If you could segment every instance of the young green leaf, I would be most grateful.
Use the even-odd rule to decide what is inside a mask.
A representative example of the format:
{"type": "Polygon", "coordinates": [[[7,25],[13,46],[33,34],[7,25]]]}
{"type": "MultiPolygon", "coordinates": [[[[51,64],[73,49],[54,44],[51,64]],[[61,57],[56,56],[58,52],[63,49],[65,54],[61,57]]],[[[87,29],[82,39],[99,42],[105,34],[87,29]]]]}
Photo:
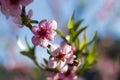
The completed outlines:
{"type": "Polygon", "coordinates": [[[60,34],[60,37],[66,41],[67,42],[68,42],[65,36],[62,32],[57,29],[56,31],[59,36],[60,34]]]}
{"type": "Polygon", "coordinates": [[[84,31],[87,27],[88,26],[84,27],[83,27],[76,32],[74,36],[72,41],[74,42],[77,37],[78,37],[80,33],[84,31]]]}
{"type": "Polygon", "coordinates": [[[50,52],[47,48],[47,53],[50,54],[50,52]]]}
{"type": "Polygon", "coordinates": [[[79,41],[78,37],[75,41],[75,45],[78,50],[79,47],[79,41]]]}
{"type": "Polygon", "coordinates": [[[84,45],[81,50],[87,47],[94,42],[97,37],[97,32],[95,32],[93,37],[92,40],[84,45]]]}
{"type": "Polygon", "coordinates": [[[21,51],[21,52],[23,55],[28,57],[32,59],[33,61],[35,59],[34,50],[35,52],[35,47],[32,48],[27,51],[21,51]]]}
{"type": "Polygon", "coordinates": [[[74,25],[74,14],[76,13],[73,12],[72,16],[69,21],[68,24],[68,30],[73,29],[74,25]]]}
{"type": "Polygon", "coordinates": [[[30,48],[30,46],[28,42],[27,37],[25,37],[25,42],[28,48],[30,48]]]}
{"type": "Polygon", "coordinates": [[[33,23],[37,24],[40,23],[36,20],[30,20],[30,23],[33,23]]]}
{"type": "Polygon", "coordinates": [[[79,26],[83,21],[84,20],[81,20],[77,21],[74,25],[74,30],[77,30],[79,26]]]}
{"type": "Polygon", "coordinates": [[[94,41],[97,37],[97,32],[95,32],[93,37],[91,41],[94,41]]]}
{"type": "Polygon", "coordinates": [[[97,57],[95,50],[96,52],[96,47],[95,43],[94,43],[89,53],[89,54],[86,59],[87,59],[87,64],[90,65],[94,63],[96,59],[96,55],[97,57]]]}
{"type": "Polygon", "coordinates": [[[47,66],[48,62],[44,57],[43,59],[45,64],[46,64],[47,66]]]}
{"type": "Polygon", "coordinates": [[[86,32],[84,32],[84,35],[81,43],[79,47],[79,50],[81,50],[86,43],[86,32]]]}

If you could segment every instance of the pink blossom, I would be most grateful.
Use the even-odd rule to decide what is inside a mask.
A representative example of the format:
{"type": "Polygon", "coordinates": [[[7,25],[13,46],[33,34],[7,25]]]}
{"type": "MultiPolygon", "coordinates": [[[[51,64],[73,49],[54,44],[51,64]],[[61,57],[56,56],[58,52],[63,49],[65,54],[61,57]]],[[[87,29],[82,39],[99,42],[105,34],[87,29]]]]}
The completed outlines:
{"type": "Polygon", "coordinates": [[[32,31],[34,35],[32,38],[32,41],[34,45],[39,45],[43,47],[47,47],[49,42],[50,41],[54,40],[55,36],[56,36],[56,32],[55,31],[57,27],[57,24],[55,20],[51,20],[47,21],[48,20],[42,20],[41,22],[40,20],[39,27],[34,26],[32,27],[32,31]]]}
{"type": "Polygon", "coordinates": [[[0,9],[3,14],[8,18],[9,16],[8,5],[8,1],[4,0],[0,0],[0,9]]]}
{"type": "Polygon", "coordinates": [[[59,78],[59,73],[57,73],[49,72],[48,76],[49,75],[50,76],[46,78],[48,79],[45,80],[58,80],[59,78]]]}
{"type": "MultiPolygon", "coordinates": [[[[12,18],[13,24],[14,25],[18,27],[23,27],[24,26],[22,21],[22,17],[20,16],[16,16],[18,17],[13,16],[12,18]]],[[[33,14],[33,12],[31,8],[28,12],[28,14],[26,15],[29,20],[31,20],[31,18],[33,14]]]]}
{"type": "Polygon", "coordinates": [[[76,48],[75,44],[72,44],[72,53],[75,53],[76,52],[76,48]]]}
{"type": "Polygon", "coordinates": [[[56,68],[62,73],[67,71],[68,69],[68,65],[66,64],[72,64],[75,57],[76,56],[72,54],[71,51],[71,46],[68,45],[64,42],[62,42],[60,46],[56,45],[58,46],[54,45],[52,45],[50,49],[51,55],[53,56],[48,63],[48,67],[51,68],[56,68]]]}
{"type": "Polygon", "coordinates": [[[77,76],[73,74],[71,75],[65,75],[65,72],[64,74],[60,73],[58,73],[52,76],[47,78],[46,80],[79,80],[77,76]]]}
{"type": "Polygon", "coordinates": [[[10,16],[16,16],[16,17],[21,15],[22,10],[21,7],[22,6],[26,6],[32,2],[34,0],[0,0],[0,7],[3,14],[8,18],[10,16]]]}
{"type": "Polygon", "coordinates": [[[75,71],[78,69],[74,66],[72,67],[69,66],[69,68],[67,72],[61,73],[56,73],[50,72],[49,74],[49,78],[48,76],[47,80],[80,80],[77,78],[79,77],[75,75],[75,71]]]}

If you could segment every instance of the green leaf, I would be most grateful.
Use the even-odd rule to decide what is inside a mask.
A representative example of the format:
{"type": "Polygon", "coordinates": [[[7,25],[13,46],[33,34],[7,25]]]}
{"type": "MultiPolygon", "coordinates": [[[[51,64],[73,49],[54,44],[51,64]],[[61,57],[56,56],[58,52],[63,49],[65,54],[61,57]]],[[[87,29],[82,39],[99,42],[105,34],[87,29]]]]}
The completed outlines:
{"type": "Polygon", "coordinates": [[[81,50],[87,47],[94,42],[97,37],[97,32],[95,32],[93,37],[92,40],[84,45],[81,50]]]}
{"type": "Polygon", "coordinates": [[[30,20],[30,23],[34,23],[38,24],[39,22],[36,20],[30,20]]]}
{"type": "Polygon", "coordinates": [[[92,46],[92,47],[89,54],[92,55],[94,52],[95,54],[96,47],[95,42],[92,46]]]}
{"type": "Polygon", "coordinates": [[[73,29],[74,25],[74,11],[72,15],[72,16],[69,21],[68,24],[68,30],[73,29]]]}
{"type": "Polygon", "coordinates": [[[86,32],[84,32],[84,35],[81,43],[79,47],[80,50],[83,48],[86,43],[86,32]]]}
{"type": "Polygon", "coordinates": [[[74,30],[77,30],[79,26],[83,21],[84,20],[81,20],[77,21],[74,25],[74,30]]]}
{"type": "Polygon", "coordinates": [[[89,70],[95,62],[96,60],[96,55],[97,57],[96,52],[96,47],[95,42],[92,47],[88,53],[88,55],[86,56],[84,56],[84,61],[83,66],[80,68],[81,69],[76,72],[80,75],[81,74],[82,75],[84,71],[89,70]]]}
{"type": "Polygon", "coordinates": [[[50,52],[47,48],[47,53],[50,54],[50,52]]]}
{"type": "Polygon", "coordinates": [[[60,37],[66,41],[67,42],[68,42],[65,36],[62,32],[57,29],[56,31],[59,36],[60,34],[60,37]]]}
{"type": "Polygon", "coordinates": [[[97,32],[95,32],[93,37],[91,41],[94,41],[97,37],[97,32]]]}
{"type": "Polygon", "coordinates": [[[97,37],[97,32],[95,32],[93,37],[91,41],[87,43],[87,47],[88,46],[94,42],[97,37]]]}
{"type": "MultiPolygon", "coordinates": [[[[27,40],[27,37],[25,37],[25,41],[28,49],[22,49],[21,54],[31,59],[36,65],[36,67],[37,65],[39,69],[44,70],[42,66],[40,66],[36,60],[35,52],[35,48],[37,47],[33,46],[35,47],[30,47],[30,46],[27,40]]],[[[20,42],[18,36],[17,37],[17,42],[20,42]]],[[[20,45],[22,44],[20,43],[19,43],[20,45]]]]}
{"type": "Polygon", "coordinates": [[[72,43],[73,35],[75,31],[74,30],[74,16],[75,12],[74,11],[68,23],[68,31],[70,36],[70,40],[69,43],[72,43]]]}
{"type": "Polygon", "coordinates": [[[48,62],[44,57],[43,59],[45,64],[46,64],[47,66],[48,62]]]}
{"type": "Polygon", "coordinates": [[[27,37],[25,37],[25,42],[28,48],[30,48],[30,46],[28,42],[27,37]]]}
{"type": "Polygon", "coordinates": [[[74,42],[77,37],[78,37],[80,33],[84,31],[87,27],[88,26],[84,27],[83,27],[78,30],[75,34],[72,41],[74,42]]]}
{"type": "Polygon", "coordinates": [[[87,59],[87,64],[90,65],[94,63],[96,59],[96,55],[97,57],[95,50],[96,52],[96,47],[95,43],[94,43],[89,53],[89,54],[86,59],[87,59]]]}
{"type": "Polygon", "coordinates": [[[27,51],[21,51],[22,54],[32,59],[33,61],[35,58],[35,53],[34,55],[35,51],[35,47],[31,48],[27,51]]]}
{"type": "Polygon", "coordinates": [[[44,70],[42,67],[43,66],[40,66],[36,60],[35,53],[35,47],[31,48],[27,51],[21,51],[21,55],[22,53],[25,57],[26,56],[32,60],[36,65],[36,67],[37,65],[39,69],[44,70]]]}
{"type": "Polygon", "coordinates": [[[79,47],[79,41],[78,37],[75,41],[75,45],[78,50],[79,47]]]}

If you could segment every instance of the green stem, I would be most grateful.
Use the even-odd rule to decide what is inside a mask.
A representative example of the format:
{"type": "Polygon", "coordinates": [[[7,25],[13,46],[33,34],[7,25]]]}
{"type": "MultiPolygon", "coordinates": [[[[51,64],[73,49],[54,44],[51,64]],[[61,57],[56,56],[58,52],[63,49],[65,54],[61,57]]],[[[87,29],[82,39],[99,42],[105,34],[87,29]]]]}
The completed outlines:
{"type": "Polygon", "coordinates": [[[36,20],[31,20],[30,23],[34,23],[38,24],[39,22],[36,20]]]}
{"type": "Polygon", "coordinates": [[[40,70],[44,70],[38,63],[35,59],[33,60],[35,64],[40,70]]]}

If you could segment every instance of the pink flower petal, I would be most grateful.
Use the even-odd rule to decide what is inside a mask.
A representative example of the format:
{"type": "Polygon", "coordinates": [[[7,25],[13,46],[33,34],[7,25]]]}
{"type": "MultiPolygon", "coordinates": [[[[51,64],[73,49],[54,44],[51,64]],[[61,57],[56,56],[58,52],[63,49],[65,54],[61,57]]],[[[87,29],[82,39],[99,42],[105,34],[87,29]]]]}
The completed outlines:
{"type": "Polygon", "coordinates": [[[39,41],[39,37],[33,36],[32,38],[32,42],[34,45],[38,45],[39,41]]]}
{"type": "Polygon", "coordinates": [[[51,58],[48,62],[48,68],[56,68],[57,66],[57,61],[53,58],[51,58]]]}
{"type": "Polygon", "coordinates": [[[66,62],[65,62],[61,60],[60,62],[59,60],[58,67],[59,69],[63,68],[65,66],[66,62]]]}
{"type": "Polygon", "coordinates": [[[22,20],[20,16],[16,17],[12,17],[13,24],[18,27],[22,28],[24,25],[22,25],[22,20]]]}
{"type": "Polygon", "coordinates": [[[6,17],[7,18],[10,16],[8,6],[9,8],[9,4],[8,1],[2,0],[0,2],[1,3],[0,7],[1,11],[6,17]]]}
{"type": "Polygon", "coordinates": [[[47,35],[47,39],[51,41],[54,40],[55,36],[56,36],[56,32],[55,31],[50,34],[52,35],[47,35]]]}
{"type": "Polygon", "coordinates": [[[39,35],[39,27],[33,26],[32,29],[33,34],[38,35],[39,35]]]}
{"type": "MultiPolygon", "coordinates": [[[[50,77],[47,78],[47,80],[58,80],[59,78],[59,74],[57,72],[56,74],[54,73],[55,74],[51,76],[50,74],[50,77]]],[[[51,74],[52,74],[52,73],[51,72],[51,74]]]]}
{"type": "Polygon", "coordinates": [[[57,54],[59,51],[59,45],[51,45],[50,50],[51,55],[54,56],[59,55],[57,54]]]}
{"type": "Polygon", "coordinates": [[[71,50],[71,46],[70,46],[65,42],[63,41],[60,46],[62,50],[65,54],[68,54],[71,50]]]}
{"type": "Polygon", "coordinates": [[[59,61],[58,66],[57,65],[58,70],[62,73],[67,71],[68,70],[68,66],[67,66],[65,61],[59,61]]]}
{"type": "Polygon", "coordinates": [[[33,2],[33,0],[21,0],[21,2],[20,3],[24,6],[26,6],[33,2]]]}
{"type": "Polygon", "coordinates": [[[59,68],[57,69],[62,73],[67,72],[68,68],[68,65],[63,66],[65,67],[59,68]]]}
{"type": "Polygon", "coordinates": [[[47,77],[46,80],[53,80],[53,78],[51,77],[47,77]]]}
{"type": "Polygon", "coordinates": [[[12,19],[15,24],[19,24],[22,25],[22,21],[21,16],[17,16],[19,17],[12,17],[12,19]]]}
{"type": "Polygon", "coordinates": [[[72,51],[70,52],[75,53],[76,51],[76,49],[75,44],[72,44],[72,49],[71,47],[72,51]]]}
{"type": "Polygon", "coordinates": [[[33,16],[33,10],[31,8],[28,12],[28,15],[27,15],[29,19],[33,16]]]}
{"type": "Polygon", "coordinates": [[[57,27],[57,22],[55,20],[51,20],[47,22],[47,27],[49,27],[53,29],[56,29],[57,27]]]}
{"type": "Polygon", "coordinates": [[[46,39],[41,39],[40,37],[39,41],[39,45],[45,48],[46,47],[48,46],[48,40],[46,39]]]}
{"type": "Polygon", "coordinates": [[[11,9],[9,11],[11,15],[12,16],[13,16],[17,17],[21,15],[22,10],[19,5],[12,5],[8,8],[11,9]]]}
{"type": "Polygon", "coordinates": [[[47,20],[42,20],[41,22],[40,20],[39,27],[40,29],[46,26],[46,24],[47,20]]]}
{"type": "Polygon", "coordinates": [[[67,59],[67,63],[68,63],[72,64],[74,60],[75,56],[75,55],[68,53],[70,54],[68,54],[64,57],[67,59]]]}

